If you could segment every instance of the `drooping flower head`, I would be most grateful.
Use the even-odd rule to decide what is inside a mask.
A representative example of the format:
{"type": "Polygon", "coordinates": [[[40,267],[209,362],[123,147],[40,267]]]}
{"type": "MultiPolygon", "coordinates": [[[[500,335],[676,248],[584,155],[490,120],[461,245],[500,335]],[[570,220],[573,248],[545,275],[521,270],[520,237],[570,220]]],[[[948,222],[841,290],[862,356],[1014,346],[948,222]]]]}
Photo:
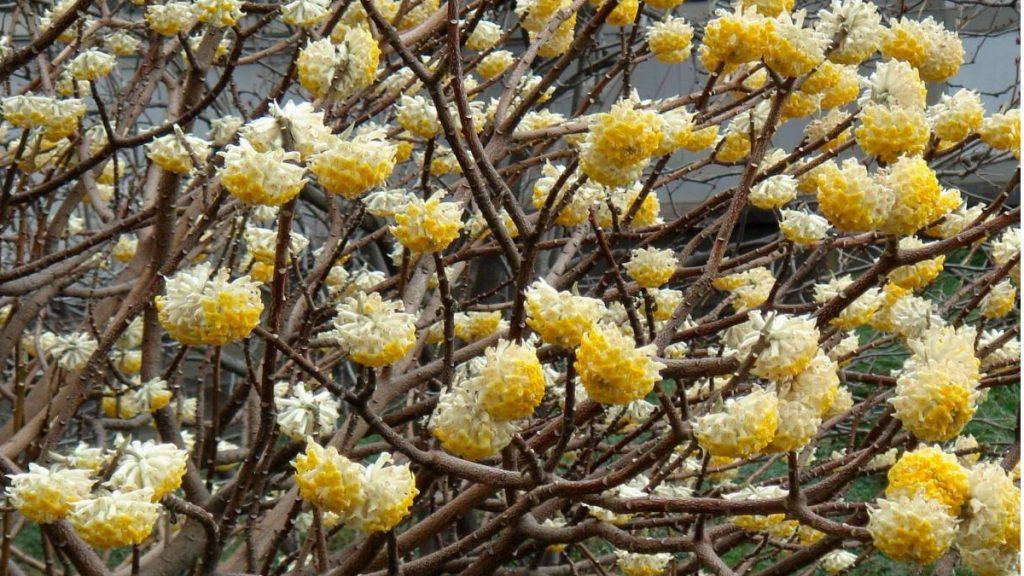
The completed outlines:
{"type": "Polygon", "coordinates": [[[49,469],[34,463],[29,463],[27,472],[10,475],[6,495],[11,505],[30,521],[38,523],[49,523],[65,517],[72,509],[74,503],[88,497],[93,483],[92,470],[72,468],[49,469]]]}
{"type": "Polygon", "coordinates": [[[177,489],[181,484],[186,468],[187,453],[168,443],[157,443],[151,440],[142,442],[135,440],[125,446],[118,464],[109,481],[110,486],[126,492],[145,488],[151,490],[153,500],[158,501],[165,495],[177,489]]]}
{"type": "Polygon", "coordinates": [[[277,410],[277,423],[283,433],[292,439],[297,441],[309,437],[332,432],[339,416],[339,403],[328,390],[324,389],[318,391],[308,390],[303,382],[298,382],[291,386],[284,382],[280,382],[275,385],[275,406],[277,410]]]}
{"type": "Polygon", "coordinates": [[[395,225],[391,227],[391,231],[403,246],[415,253],[427,253],[441,251],[448,247],[459,235],[463,210],[461,203],[455,202],[442,202],[446,192],[439,191],[432,194],[428,200],[413,199],[407,204],[404,211],[395,215],[395,225]]]}
{"type": "Polygon", "coordinates": [[[872,537],[875,547],[894,560],[924,565],[933,562],[949,549],[956,534],[956,520],[940,503],[919,493],[915,495],[899,495],[893,498],[878,499],[876,503],[877,507],[868,509],[870,518],[867,527],[872,537]]]}
{"type": "Polygon", "coordinates": [[[211,279],[211,264],[204,263],[189,269],[180,271],[166,280],[166,292],[164,296],[157,296],[155,300],[161,324],[173,338],[186,345],[207,345],[220,346],[246,338],[258,322],[263,309],[258,283],[251,281],[247,275],[230,282],[228,270],[221,267],[211,279]]]}
{"type": "Polygon", "coordinates": [[[160,505],[152,501],[152,489],[145,488],[126,492],[116,491],[92,498],[80,500],[75,503],[69,519],[76,533],[88,544],[96,548],[105,549],[141,544],[149,537],[158,517],[160,505]]]}
{"type": "Polygon", "coordinates": [[[542,279],[531,285],[526,294],[527,325],[536,332],[545,343],[557,345],[566,348],[573,348],[579,345],[584,334],[596,325],[599,318],[604,315],[604,304],[600,300],[576,295],[566,291],[557,290],[542,279]]]}
{"type": "Polygon", "coordinates": [[[366,498],[364,487],[362,466],[339,454],[336,448],[332,446],[325,448],[309,438],[305,452],[296,456],[292,463],[295,470],[295,482],[302,498],[318,508],[346,517],[363,505],[366,498]]]}
{"type": "Polygon", "coordinates": [[[412,315],[405,313],[402,302],[393,300],[384,300],[379,293],[374,292],[367,294],[359,294],[345,299],[337,307],[337,313],[333,322],[333,329],[325,333],[326,337],[335,339],[353,361],[368,366],[383,366],[393,363],[402,358],[415,342],[415,319],[412,315]]]}
{"type": "Polygon", "coordinates": [[[749,312],[747,322],[729,329],[725,334],[724,343],[736,351],[741,360],[753,354],[757,357],[750,372],[756,375],[770,379],[779,379],[794,376],[806,369],[818,351],[818,331],[813,320],[809,317],[770,313],[764,316],[759,310],[749,312]]]}
{"type": "Polygon", "coordinates": [[[373,131],[360,134],[349,140],[342,138],[334,138],[325,149],[311,157],[308,166],[324,189],[331,193],[352,200],[373,188],[384,184],[391,174],[395,166],[397,147],[386,139],[382,131],[373,131]]]}
{"type": "Polygon", "coordinates": [[[221,183],[230,194],[242,201],[251,204],[278,206],[296,197],[308,180],[303,179],[304,168],[291,162],[299,160],[299,153],[274,149],[263,152],[257,151],[247,140],[243,139],[236,145],[229,145],[221,154],[224,159],[224,164],[219,174],[221,183]]]}
{"type": "Polygon", "coordinates": [[[652,358],[654,351],[653,345],[637,348],[632,340],[615,327],[603,324],[593,328],[584,334],[577,352],[575,366],[581,382],[592,401],[608,404],[625,404],[641,398],[651,391],[654,385],[660,378],[660,372],[665,366],[652,358]]]}
{"type": "Polygon", "coordinates": [[[407,465],[397,465],[393,463],[392,455],[388,453],[381,453],[373,464],[366,467],[363,474],[362,483],[364,497],[360,505],[349,514],[348,521],[352,526],[366,533],[383,532],[390,530],[396,526],[409,514],[410,508],[418,492],[415,476],[407,465]]]}
{"type": "Polygon", "coordinates": [[[495,346],[486,350],[486,361],[473,385],[480,388],[480,400],[483,408],[497,421],[505,421],[529,418],[543,397],[545,389],[545,381],[543,369],[537,357],[536,349],[528,344],[520,344],[502,340],[495,346]]]}
{"type": "Polygon", "coordinates": [[[773,391],[756,387],[753,391],[744,396],[727,399],[721,410],[698,418],[694,427],[694,432],[701,447],[713,456],[729,457],[733,458],[750,456],[763,450],[774,439],[779,423],[779,399],[773,391]]]}

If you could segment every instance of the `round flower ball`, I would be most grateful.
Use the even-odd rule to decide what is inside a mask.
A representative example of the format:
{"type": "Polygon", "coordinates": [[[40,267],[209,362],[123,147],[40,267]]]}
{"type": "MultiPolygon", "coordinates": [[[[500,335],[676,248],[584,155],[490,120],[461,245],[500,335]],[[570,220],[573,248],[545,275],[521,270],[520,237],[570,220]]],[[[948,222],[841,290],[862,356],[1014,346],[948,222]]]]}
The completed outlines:
{"type": "Polygon", "coordinates": [[[740,398],[729,398],[721,411],[702,416],[695,422],[694,431],[700,447],[713,456],[736,458],[751,456],[760,452],[774,439],[779,423],[779,400],[774,392],[757,387],[750,393],[740,398]]]}
{"type": "Polygon", "coordinates": [[[309,438],[305,452],[296,456],[292,463],[295,470],[295,482],[302,498],[318,508],[344,517],[363,504],[366,498],[363,485],[363,467],[339,454],[336,448],[332,446],[325,448],[309,438]]]}
{"type": "Polygon", "coordinates": [[[479,375],[478,384],[481,390],[481,402],[483,407],[495,420],[502,421],[516,420],[530,417],[543,398],[545,390],[544,372],[533,346],[501,340],[495,347],[486,350],[486,362],[479,375]]]}
{"type": "Polygon", "coordinates": [[[152,501],[152,490],[147,488],[127,492],[113,491],[105,495],[76,502],[69,518],[71,524],[76,534],[89,545],[101,549],[107,549],[141,544],[149,537],[156,522],[160,508],[159,504],[152,501]]]}
{"type": "Polygon", "coordinates": [[[910,496],[923,493],[927,497],[942,503],[952,515],[957,516],[968,496],[969,488],[967,472],[954,455],[946,453],[936,446],[926,446],[904,453],[890,469],[888,473],[888,484],[885,495],[890,498],[902,494],[910,496]]]}
{"type": "Polygon", "coordinates": [[[632,340],[615,327],[607,324],[601,324],[584,334],[577,352],[574,366],[590,399],[603,404],[626,404],[642,398],[652,390],[654,385],[660,378],[660,372],[665,366],[653,359],[654,347],[650,345],[636,348],[632,340]]]}
{"type": "Polygon", "coordinates": [[[876,507],[869,508],[869,521],[867,527],[876,548],[894,560],[925,565],[934,562],[949,549],[957,532],[956,520],[944,507],[942,503],[920,494],[910,496],[904,495],[877,500],[876,507]]]}
{"type": "Polygon", "coordinates": [[[259,321],[263,306],[258,284],[245,276],[229,282],[227,269],[222,268],[211,278],[211,267],[209,263],[204,263],[190,269],[180,271],[166,280],[165,296],[156,296],[155,303],[161,324],[175,340],[187,345],[209,345],[220,346],[246,338],[259,321]]]}
{"type": "Polygon", "coordinates": [[[639,248],[632,251],[631,258],[624,266],[628,274],[641,288],[659,288],[670,280],[677,268],[677,260],[672,250],[668,249],[644,248],[639,248]]]}
{"type": "Polygon", "coordinates": [[[75,502],[88,498],[93,482],[91,470],[70,468],[52,470],[34,463],[29,463],[27,472],[8,476],[9,484],[6,493],[9,503],[30,521],[43,524],[53,522],[66,516],[71,510],[75,502]]]}
{"type": "Polygon", "coordinates": [[[444,250],[459,236],[463,209],[461,204],[456,202],[442,202],[446,193],[438,190],[426,200],[414,198],[406,205],[405,210],[395,215],[395,225],[391,227],[391,231],[403,246],[415,253],[430,253],[444,250]]]}

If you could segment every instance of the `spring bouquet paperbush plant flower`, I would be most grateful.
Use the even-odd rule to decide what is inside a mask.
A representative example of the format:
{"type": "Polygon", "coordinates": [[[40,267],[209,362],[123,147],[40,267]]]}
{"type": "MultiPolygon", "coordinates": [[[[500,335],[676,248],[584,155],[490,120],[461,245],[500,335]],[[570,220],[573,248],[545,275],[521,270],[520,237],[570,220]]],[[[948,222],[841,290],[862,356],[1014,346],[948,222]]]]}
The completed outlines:
{"type": "Polygon", "coordinates": [[[1019,91],[1004,37],[1020,33],[991,4],[953,0],[956,10],[861,0],[736,0],[706,13],[676,0],[352,0],[292,0],[277,5],[224,0],[116,3],[66,0],[19,4],[0,18],[0,461],[2,489],[1,574],[62,571],[90,576],[445,574],[701,574],[730,575],[959,573],[998,576],[1020,572],[1020,492],[1018,418],[1020,360],[1019,91]]]}

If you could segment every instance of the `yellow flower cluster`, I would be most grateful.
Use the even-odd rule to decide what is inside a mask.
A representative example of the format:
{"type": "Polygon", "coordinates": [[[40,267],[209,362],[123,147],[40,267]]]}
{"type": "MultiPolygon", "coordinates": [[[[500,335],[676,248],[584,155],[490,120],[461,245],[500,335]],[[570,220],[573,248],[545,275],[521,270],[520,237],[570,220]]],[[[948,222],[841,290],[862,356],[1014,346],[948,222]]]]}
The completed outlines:
{"type": "MultiPolygon", "coordinates": [[[[921,261],[916,263],[899,267],[892,271],[888,276],[888,281],[896,285],[911,291],[919,291],[926,287],[942,272],[945,259],[945,255],[940,255],[935,258],[921,261]]],[[[899,248],[903,250],[923,248],[926,244],[915,237],[909,236],[900,240],[899,248]]]]}
{"type": "Polygon", "coordinates": [[[348,515],[361,505],[366,498],[362,481],[363,473],[362,466],[339,454],[336,448],[332,446],[325,448],[309,438],[305,452],[296,456],[292,463],[295,470],[295,482],[302,498],[322,510],[331,512],[343,517],[348,515]]]}
{"type": "Polygon", "coordinates": [[[938,103],[928,109],[928,119],[935,136],[941,140],[952,143],[958,142],[980,129],[984,121],[984,109],[979,94],[970,90],[962,89],[952,95],[943,94],[938,103]]]}
{"type": "Polygon", "coordinates": [[[893,204],[880,228],[883,232],[903,236],[912,235],[957,206],[945,206],[941,201],[942,191],[935,174],[924,159],[903,157],[878,174],[880,184],[892,191],[894,198],[893,204]]]}
{"type": "Polygon", "coordinates": [[[757,307],[766,301],[776,280],[770,270],[764,267],[759,267],[717,278],[713,282],[713,286],[719,290],[731,292],[733,296],[732,306],[737,312],[757,307]]]}
{"type": "Polygon", "coordinates": [[[186,469],[187,452],[179,449],[173,444],[159,444],[151,440],[143,442],[132,441],[123,448],[123,453],[109,481],[111,485],[122,491],[130,491],[142,489],[150,489],[154,503],[165,495],[177,489],[180,485],[186,469]]]}
{"type": "Polygon", "coordinates": [[[837,64],[826,60],[810,73],[800,87],[800,91],[805,93],[821,95],[820,108],[825,109],[832,109],[846,104],[856,99],[860,91],[859,79],[856,66],[837,64]]]}
{"type": "Polygon", "coordinates": [[[965,507],[966,521],[962,528],[956,542],[964,566],[974,571],[979,576],[997,576],[1019,572],[1020,534],[1020,490],[1008,473],[995,463],[983,463],[974,467],[969,473],[969,498],[965,507]]]}
{"type": "Polygon", "coordinates": [[[327,18],[328,14],[327,8],[328,2],[325,0],[294,0],[285,4],[281,8],[282,22],[288,25],[307,29],[315,26],[327,18]]]}
{"type": "Polygon", "coordinates": [[[173,394],[166,388],[166,382],[159,378],[154,378],[133,391],[129,389],[118,390],[105,385],[101,402],[101,409],[106,417],[113,418],[131,419],[141,413],[154,411],[169,404],[173,394]]]}
{"type": "Polygon", "coordinates": [[[935,561],[950,548],[956,533],[956,520],[940,503],[921,494],[911,495],[901,494],[891,498],[877,500],[877,507],[869,509],[869,520],[867,528],[872,537],[875,547],[894,560],[924,565],[935,561]]]}
{"type": "Polygon", "coordinates": [[[648,394],[660,377],[660,372],[665,366],[652,358],[654,351],[653,345],[637,348],[632,340],[614,326],[601,324],[584,333],[578,349],[574,366],[590,399],[603,404],[627,404],[648,394]]]}
{"type": "Polygon", "coordinates": [[[116,57],[94,48],[83,51],[70,62],[67,69],[73,79],[80,81],[92,81],[109,75],[116,65],[116,57]]]}
{"type": "Polygon", "coordinates": [[[672,555],[668,553],[649,554],[633,553],[620,550],[616,550],[616,564],[625,576],[656,576],[663,573],[672,559],[672,555]]]}
{"type": "Polygon", "coordinates": [[[336,47],[328,37],[308,42],[306,46],[301,50],[296,61],[296,70],[300,85],[307,90],[315,97],[323,97],[329,89],[338,66],[338,56],[336,47]]]}
{"type": "Polygon", "coordinates": [[[243,15],[241,8],[242,3],[236,0],[195,0],[193,6],[193,10],[196,14],[199,21],[214,27],[221,28],[230,27],[234,25],[243,15]]]}
{"type": "Polygon", "coordinates": [[[141,544],[149,537],[158,517],[160,506],[153,502],[152,490],[147,488],[127,492],[113,491],[106,495],[77,501],[69,517],[70,522],[76,533],[87,543],[95,548],[106,549],[141,544]]]}
{"type": "Polygon", "coordinates": [[[445,191],[439,191],[432,194],[429,199],[412,198],[401,213],[395,214],[395,225],[389,228],[401,244],[414,253],[430,253],[444,250],[459,236],[463,210],[461,204],[456,202],[442,202],[445,195],[445,191]]]}
{"type": "Polygon", "coordinates": [[[668,64],[676,64],[689,59],[694,31],[692,27],[684,18],[666,15],[665,19],[652,25],[647,32],[648,45],[652,53],[658,61],[668,64]]]}
{"type": "Polygon", "coordinates": [[[210,153],[210,144],[206,141],[191,135],[186,135],[177,130],[177,133],[169,134],[154,140],[147,145],[147,157],[154,163],[166,171],[179,174],[186,174],[194,168],[193,157],[200,162],[205,162],[210,153]]]}
{"type": "Polygon", "coordinates": [[[871,57],[878,47],[881,28],[881,17],[875,4],[864,0],[832,0],[828,9],[819,11],[818,29],[835,44],[829,55],[829,60],[843,64],[859,64],[871,57]]]}
{"type": "Polygon", "coordinates": [[[428,139],[435,137],[441,129],[436,110],[432,103],[422,96],[410,96],[402,94],[396,114],[396,121],[402,128],[412,134],[421,138],[428,139]]]}
{"type": "Polygon", "coordinates": [[[144,17],[148,27],[155,32],[163,36],[175,36],[189,30],[195,23],[197,19],[190,3],[181,1],[173,1],[165,4],[152,4],[147,6],[144,17]]]}
{"type": "MultiPolygon", "coordinates": [[[[639,9],[639,0],[620,0],[617,5],[608,16],[605,23],[611,26],[626,26],[634,23],[639,9]]],[[[591,4],[597,7],[604,5],[604,0],[590,0],[591,4]]]]}
{"type": "Polygon", "coordinates": [[[627,188],[620,188],[609,190],[603,201],[596,204],[596,219],[599,226],[606,229],[614,229],[613,211],[621,225],[626,214],[637,204],[636,212],[629,226],[623,226],[629,228],[644,228],[656,225],[661,222],[660,213],[660,202],[656,193],[650,192],[639,202],[639,195],[643,188],[642,184],[637,183],[627,188]]]}
{"type": "MultiPolygon", "coordinates": [[[[559,225],[567,227],[576,226],[586,221],[589,216],[590,207],[598,200],[604,196],[603,188],[599,185],[593,183],[588,180],[576,190],[565,206],[555,217],[554,222],[559,225]]],[[[546,164],[542,169],[542,177],[535,182],[532,191],[532,205],[539,210],[544,206],[553,187],[564,171],[564,167],[550,164],[546,164]]],[[[552,205],[556,208],[561,205],[567,190],[575,178],[571,175],[566,185],[562,187],[552,205]]]]}
{"type": "Polygon", "coordinates": [[[11,505],[30,521],[38,523],[50,523],[65,517],[72,509],[74,503],[88,497],[93,483],[92,470],[69,468],[56,468],[52,470],[31,462],[28,466],[28,472],[10,475],[6,495],[11,505]]]}
{"type": "Polygon", "coordinates": [[[751,147],[749,136],[745,133],[738,131],[727,131],[719,141],[714,154],[716,161],[725,164],[730,164],[739,162],[747,157],[750,151],[751,147]]]}
{"type": "Polygon", "coordinates": [[[646,248],[639,248],[632,251],[630,260],[623,266],[629,275],[641,288],[657,288],[668,282],[676,272],[677,266],[677,260],[672,250],[668,249],[646,248]]]}
{"type": "Polygon", "coordinates": [[[758,309],[748,313],[748,319],[745,323],[732,327],[725,333],[724,342],[728,347],[735,351],[741,360],[754,354],[756,359],[751,370],[752,374],[768,379],[778,380],[794,376],[806,369],[817,354],[819,334],[812,318],[808,317],[771,313],[764,315],[758,309]],[[758,346],[763,338],[764,346],[758,346]]]}
{"type": "Polygon", "coordinates": [[[955,75],[963,62],[964,54],[962,43],[955,32],[949,31],[931,17],[918,21],[904,17],[892,22],[888,29],[883,29],[880,48],[883,55],[888,58],[904,61],[917,68],[924,80],[932,82],[941,82],[955,75]]]}
{"type": "Polygon", "coordinates": [[[769,177],[755,185],[749,193],[749,200],[752,205],[763,210],[770,210],[781,207],[794,199],[797,194],[797,182],[791,175],[782,174],[769,177]]]}
{"type": "Polygon", "coordinates": [[[511,51],[505,50],[497,50],[489,54],[480,60],[477,67],[477,72],[485,79],[489,80],[494,79],[502,75],[515,62],[515,58],[511,51]]]}
{"type": "Polygon", "coordinates": [[[614,104],[609,112],[596,115],[580,151],[580,168],[589,178],[608,186],[623,186],[636,180],[649,159],[658,149],[662,138],[660,117],[655,111],[637,109],[635,101],[627,99],[614,104]]]}
{"type": "Polygon", "coordinates": [[[465,342],[473,342],[488,336],[499,330],[503,323],[500,311],[482,312],[476,310],[463,313],[457,313],[454,317],[454,335],[465,342]]]}
{"type": "MultiPolygon", "coordinates": [[[[276,250],[278,231],[274,229],[261,228],[256,226],[246,226],[243,237],[247,250],[246,258],[242,262],[243,267],[251,265],[250,276],[260,282],[268,282],[272,279],[275,268],[276,250]]],[[[289,239],[285,263],[290,264],[293,258],[303,251],[308,245],[308,240],[298,233],[292,232],[289,239]]]]}
{"type": "Polygon", "coordinates": [[[803,27],[806,12],[802,10],[795,13],[783,12],[770,21],[767,40],[765,46],[764,61],[768,67],[778,74],[785,77],[795,77],[802,76],[810,72],[824,60],[824,52],[830,39],[816,29],[803,27]]]}
{"type": "Polygon", "coordinates": [[[224,159],[224,165],[220,172],[220,182],[231,195],[246,203],[253,204],[276,206],[283,204],[298,195],[308,180],[303,179],[304,167],[289,162],[298,160],[299,156],[298,152],[286,152],[276,149],[263,152],[257,151],[247,140],[242,139],[239,144],[228,146],[221,154],[224,159]]]}
{"type": "Polygon", "coordinates": [[[855,130],[855,136],[858,144],[866,153],[876,157],[883,162],[894,162],[901,155],[918,155],[924,151],[929,139],[930,132],[925,115],[921,111],[873,104],[865,107],[860,116],[860,124],[855,130]]]}
{"type": "Polygon", "coordinates": [[[992,319],[1004,317],[1013,310],[1017,294],[1017,290],[1010,280],[1003,280],[994,286],[989,293],[982,300],[980,304],[979,310],[982,316],[986,318],[992,319]]]}
{"type": "Polygon", "coordinates": [[[367,28],[358,26],[345,31],[344,38],[338,49],[338,60],[341,65],[332,81],[340,96],[347,97],[362,89],[369,87],[375,79],[381,52],[378,44],[367,28]]]}
{"type": "MultiPolygon", "coordinates": [[[[831,324],[843,330],[851,330],[869,323],[874,317],[883,304],[882,292],[874,286],[863,293],[847,306],[843,310],[837,317],[832,320],[831,324]]],[[[852,279],[848,274],[834,279],[827,283],[815,286],[815,302],[822,304],[840,295],[844,289],[852,283],[852,279]]]]}
{"type": "Polygon", "coordinates": [[[739,398],[730,398],[726,401],[722,410],[698,418],[694,426],[694,432],[701,447],[713,456],[739,458],[750,456],[763,450],[773,439],[779,425],[779,399],[773,391],[755,387],[751,393],[739,398]]]}
{"type": "MultiPolygon", "coordinates": [[[[992,242],[991,247],[991,256],[996,265],[1000,266],[1004,266],[1016,255],[1021,252],[1020,245],[1021,237],[1020,228],[1015,227],[1005,230],[999,238],[992,242]]],[[[1011,269],[1010,276],[1011,280],[1020,285],[1020,265],[1018,264],[1011,269]]]]}
{"type": "Polygon", "coordinates": [[[954,455],[946,453],[936,446],[924,446],[901,456],[888,472],[888,484],[885,495],[891,498],[901,494],[911,496],[921,493],[925,496],[941,503],[954,516],[958,515],[961,507],[968,497],[968,473],[959,463],[954,455]]]}
{"type": "Polygon", "coordinates": [[[486,20],[480,20],[467,38],[466,45],[469,49],[477,51],[485,51],[495,46],[502,36],[502,30],[499,24],[486,20]]]}
{"type": "Polygon", "coordinates": [[[789,241],[799,246],[813,246],[825,238],[829,229],[829,224],[826,219],[815,214],[794,210],[781,210],[782,218],[779,224],[780,230],[789,241]]]}
{"type": "Polygon", "coordinates": [[[699,51],[699,58],[707,70],[716,72],[721,66],[726,73],[738,65],[760,60],[765,52],[771,28],[771,22],[758,13],[756,8],[737,7],[733,13],[718,9],[715,18],[708,22],[705,28],[703,41],[699,51]]]}
{"type": "Polygon", "coordinates": [[[813,183],[819,204],[819,209],[835,228],[844,232],[859,232],[871,230],[881,225],[887,217],[894,199],[891,191],[877,183],[864,166],[854,159],[846,159],[840,168],[831,163],[820,166],[813,176],[813,183]]]}
{"type": "Polygon", "coordinates": [[[480,400],[482,406],[492,418],[498,421],[505,421],[529,418],[543,398],[545,390],[544,372],[533,346],[501,340],[495,347],[486,350],[486,361],[480,372],[477,383],[480,389],[480,400]]]}
{"type": "Polygon", "coordinates": [[[799,402],[812,409],[817,416],[825,417],[833,407],[839,394],[840,387],[837,364],[825,354],[819,351],[807,368],[794,377],[779,381],[777,394],[780,400],[786,402],[799,402]]]}
{"type": "Polygon", "coordinates": [[[569,8],[572,4],[567,0],[518,0],[516,3],[516,12],[520,19],[522,27],[529,32],[536,34],[540,32],[544,29],[559,10],[569,8]]]}
{"type": "Polygon", "coordinates": [[[479,373],[483,363],[480,358],[458,366],[452,388],[442,393],[430,421],[430,428],[433,435],[440,443],[444,450],[470,460],[481,460],[495,455],[510,443],[516,430],[513,422],[496,420],[483,408],[480,399],[481,392],[477,386],[479,373]]]}
{"type": "Polygon", "coordinates": [[[308,165],[326,191],[353,200],[374,187],[384,184],[394,169],[397,149],[396,145],[388,141],[381,132],[372,131],[355,136],[352,140],[336,138],[327,148],[311,157],[308,165]]]}
{"type": "Polygon", "coordinates": [[[166,280],[166,294],[155,298],[160,323],[175,340],[187,345],[207,345],[220,346],[246,338],[259,321],[263,306],[259,291],[259,284],[245,276],[229,282],[227,269],[221,267],[211,279],[211,264],[203,263],[193,268],[181,271],[166,280]]]}
{"type": "Polygon", "coordinates": [[[571,349],[579,346],[585,334],[595,327],[597,320],[605,314],[604,304],[600,300],[576,295],[566,291],[557,290],[542,279],[532,284],[525,294],[525,306],[527,314],[526,324],[538,334],[545,343],[571,349]]]}
{"type": "Polygon", "coordinates": [[[1019,159],[1021,142],[1020,135],[1020,110],[1015,108],[1003,113],[994,114],[985,120],[978,130],[978,132],[983,141],[993,149],[1010,152],[1019,159]]]}
{"type": "MultiPolygon", "coordinates": [[[[795,521],[787,520],[784,513],[776,513],[767,515],[755,514],[736,515],[730,518],[731,523],[750,533],[764,532],[774,535],[778,535],[786,539],[789,535],[784,532],[791,532],[795,521]]],[[[785,489],[774,485],[765,485],[763,486],[748,486],[739,490],[722,495],[724,499],[735,501],[759,501],[785,498],[788,493],[785,489]]]]}
{"type": "Polygon", "coordinates": [[[889,402],[895,407],[895,414],[905,428],[924,441],[937,442],[949,440],[957,436],[974,414],[979,398],[978,385],[980,364],[974,353],[975,331],[973,327],[954,328],[943,326],[936,326],[924,332],[921,338],[912,339],[907,342],[913,352],[898,377],[894,396],[889,402]]]}
{"type": "Polygon", "coordinates": [[[345,351],[351,360],[365,366],[379,367],[394,363],[403,357],[415,343],[415,318],[410,314],[404,312],[403,302],[392,300],[384,300],[379,293],[374,292],[368,294],[360,293],[344,299],[337,307],[337,313],[333,321],[333,329],[325,333],[326,337],[334,339],[345,351]]]}
{"type": "Polygon", "coordinates": [[[814,408],[800,401],[780,400],[778,404],[778,423],[776,431],[770,443],[764,448],[764,452],[775,453],[787,452],[800,449],[808,443],[818,431],[821,423],[821,414],[814,408]]]}
{"type": "Polygon", "coordinates": [[[811,142],[822,141],[821,150],[825,152],[832,152],[837,150],[849,140],[853,130],[847,127],[838,132],[841,124],[846,121],[847,116],[844,112],[837,110],[830,110],[825,114],[809,122],[804,130],[804,136],[811,142]]]}

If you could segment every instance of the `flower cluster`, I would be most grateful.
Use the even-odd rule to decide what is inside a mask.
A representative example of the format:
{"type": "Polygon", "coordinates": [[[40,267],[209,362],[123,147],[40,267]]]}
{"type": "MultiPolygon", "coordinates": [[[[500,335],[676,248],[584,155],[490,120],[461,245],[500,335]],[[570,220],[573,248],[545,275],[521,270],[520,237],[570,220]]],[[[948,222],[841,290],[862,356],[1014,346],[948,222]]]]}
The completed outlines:
{"type": "Polygon", "coordinates": [[[218,269],[211,279],[212,266],[205,263],[177,273],[166,280],[166,294],[155,298],[161,324],[174,339],[186,345],[206,345],[221,346],[247,337],[259,321],[263,308],[257,284],[245,276],[229,282],[229,271],[224,268],[218,269]]]}
{"type": "Polygon", "coordinates": [[[294,458],[295,480],[302,498],[321,510],[338,515],[344,523],[367,533],[388,531],[397,525],[407,516],[418,491],[415,477],[407,465],[395,465],[391,454],[381,453],[374,463],[365,467],[341,455],[334,446],[322,447],[311,439],[307,443],[306,450],[294,458]]]}
{"type": "Polygon", "coordinates": [[[402,358],[415,342],[416,330],[413,316],[404,312],[402,302],[385,300],[376,291],[368,294],[360,294],[344,299],[337,307],[332,330],[326,332],[325,336],[334,340],[344,350],[351,360],[363,365],[375,367],[391,364],[402,358]]]}

